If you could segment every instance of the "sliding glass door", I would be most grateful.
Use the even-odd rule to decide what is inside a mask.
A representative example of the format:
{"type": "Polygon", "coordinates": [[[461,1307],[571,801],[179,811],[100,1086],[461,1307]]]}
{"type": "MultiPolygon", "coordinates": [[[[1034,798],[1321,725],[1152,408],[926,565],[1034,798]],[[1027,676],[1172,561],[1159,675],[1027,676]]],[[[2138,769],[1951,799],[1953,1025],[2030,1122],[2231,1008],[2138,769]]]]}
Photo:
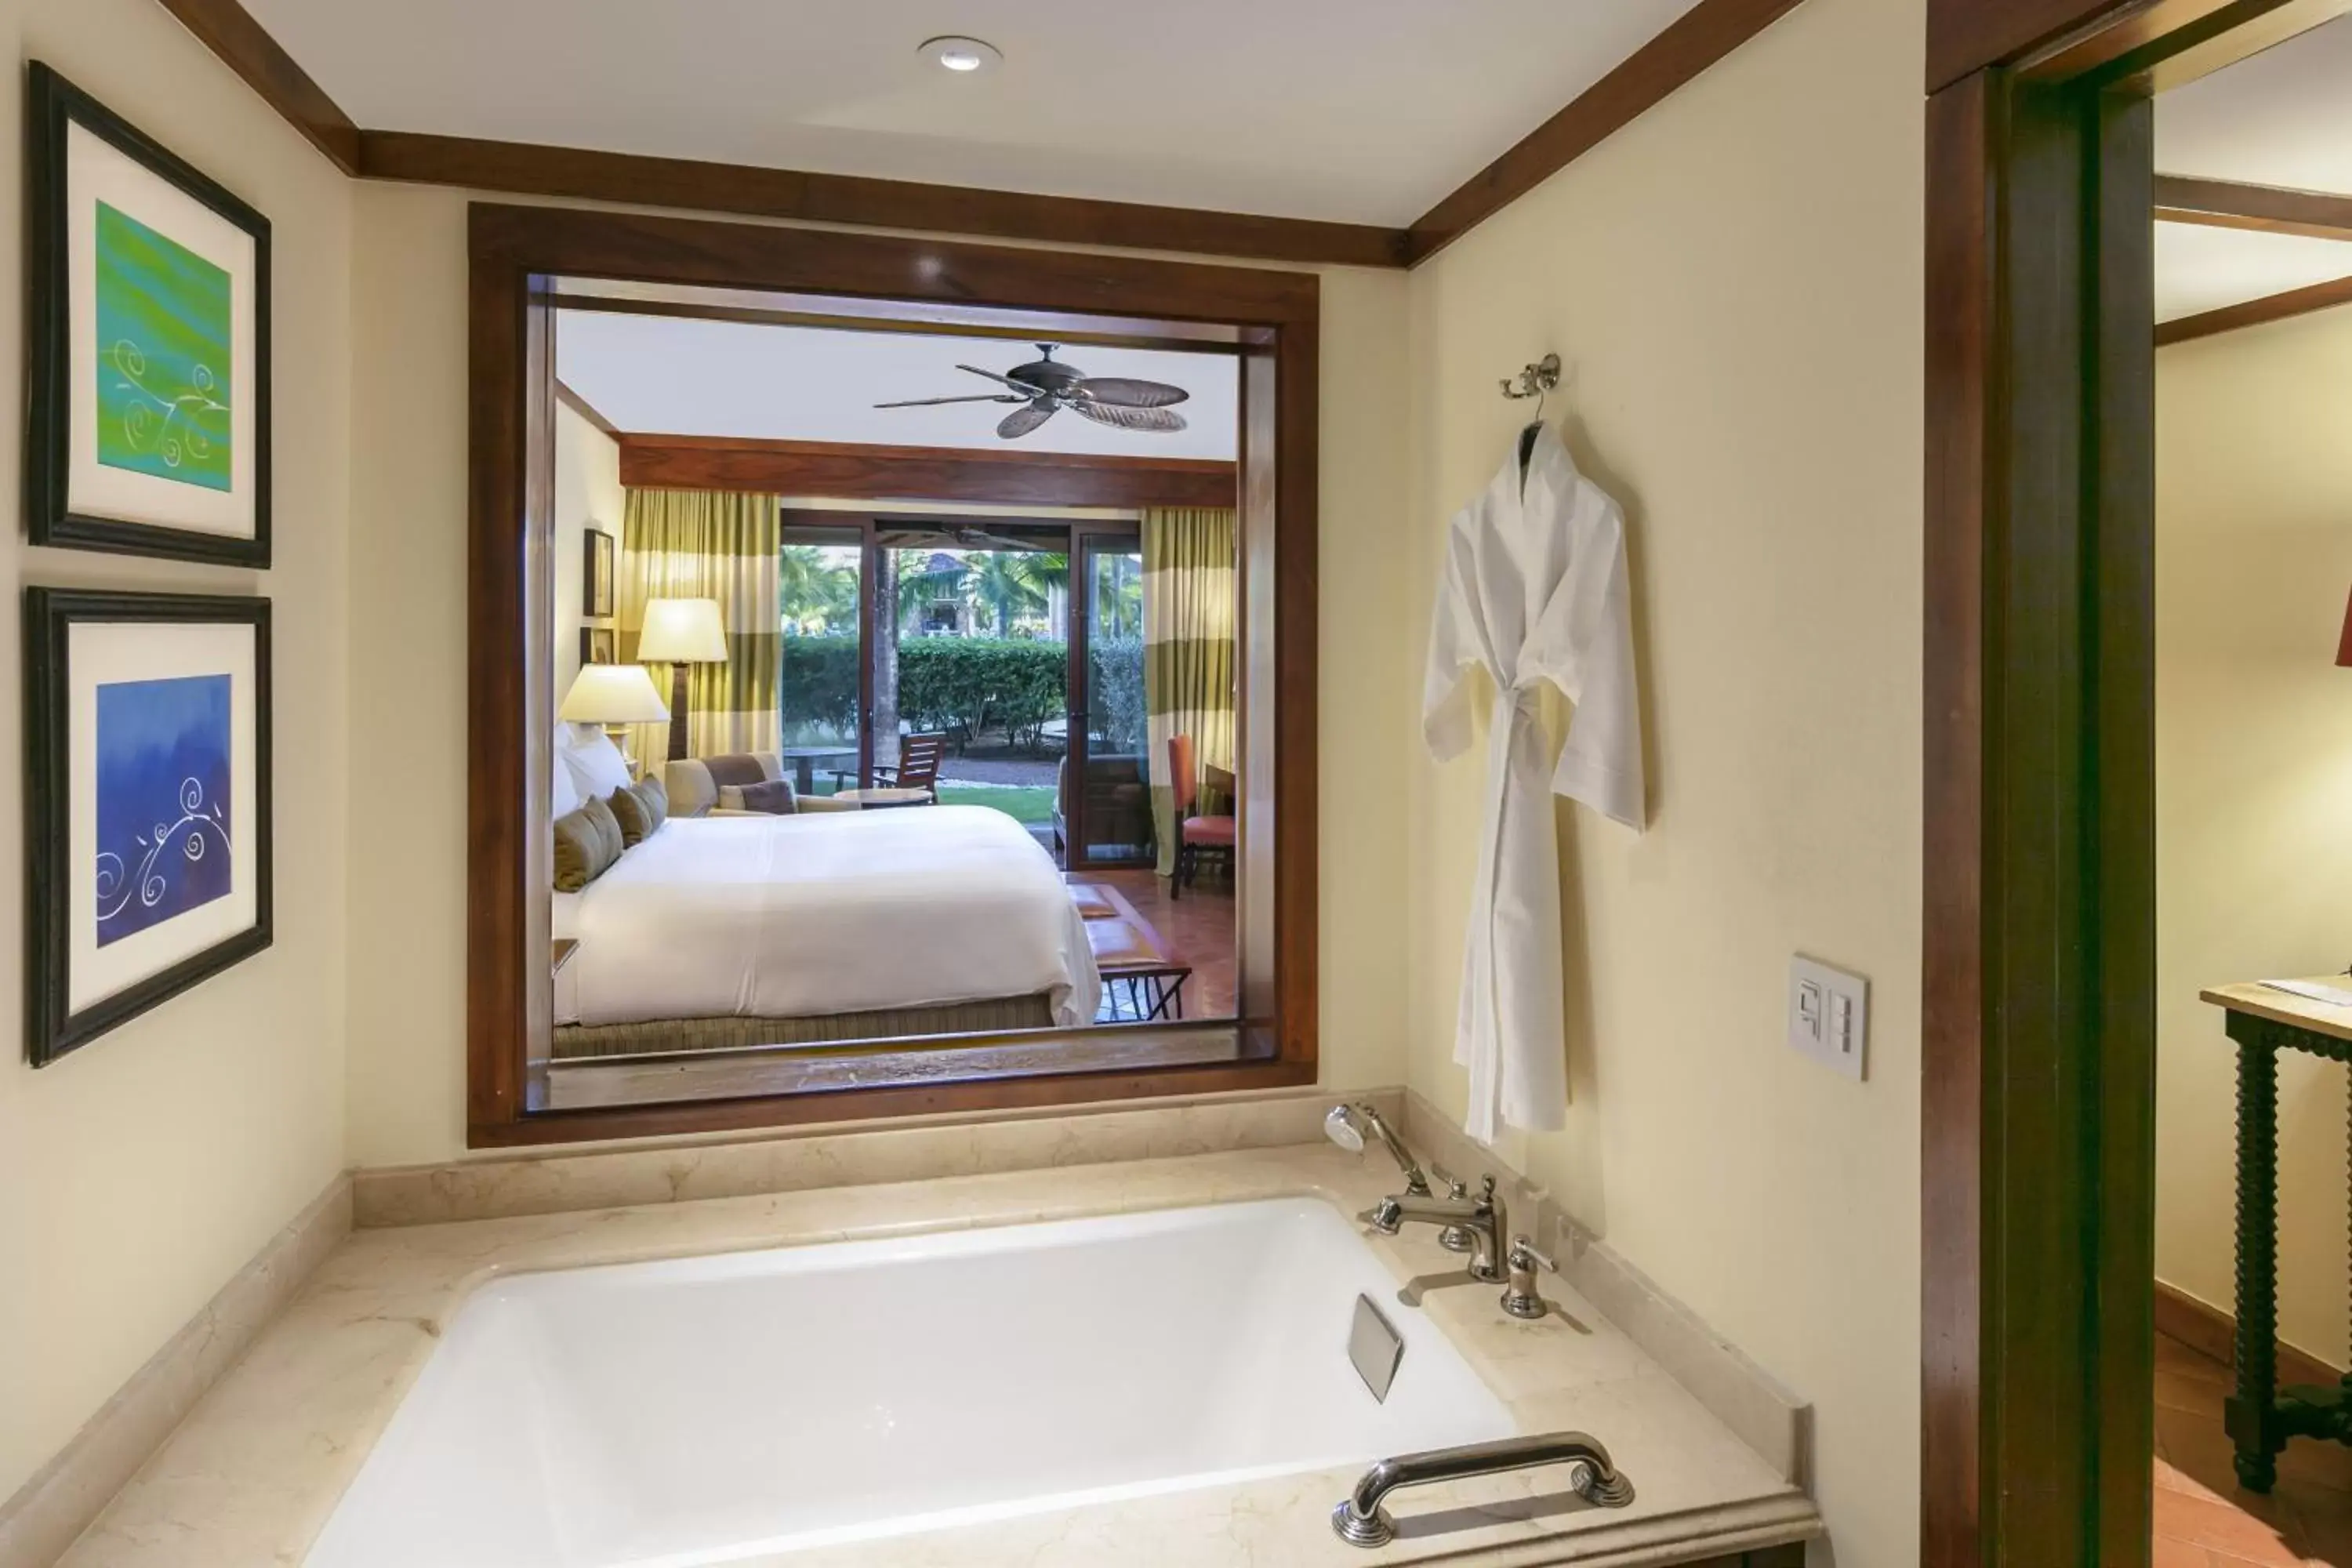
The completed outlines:
{"type": "Polygon", "coordinates": [[[861,739],[870,701],[865,613],[866,562],[865,530],[859,525],[797,524],[788,520],[782,532],[779,575],[782,657],[779,682],[781,753],[786,773],[801,794],[830,795],[843,783],[855,783],[862,771],[861,739]]]}
{"type": "Polygon", "coordinates": [[[1089,529],[1077,533],[1076,583],[1083,656],[1072,660],[1082,724],[1075,727],[1071,781],[1065,793],[1077,796],[1068,856],[1072,867],[1150,864],[1155,853],[1147,750],[1140,541],[1132,530],[1089,529]]]}

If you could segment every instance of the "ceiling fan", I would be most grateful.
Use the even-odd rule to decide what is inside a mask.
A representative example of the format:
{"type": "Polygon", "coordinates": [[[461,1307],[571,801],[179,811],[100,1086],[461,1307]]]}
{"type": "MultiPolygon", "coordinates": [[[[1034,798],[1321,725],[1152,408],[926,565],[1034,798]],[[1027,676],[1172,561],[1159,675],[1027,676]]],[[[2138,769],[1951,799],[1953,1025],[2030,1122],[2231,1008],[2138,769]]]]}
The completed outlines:
{"type": "Polygon", "coordinates": [[[1006,391],[877,404],[878,409],[984,401],[1022,405],[1000,422],[995,431],[1002,439],[1015,439],[1034,430],[1058,411],[1067,408],[1095,422],[1122,429],[1170,434],[1186,429],[1187,421],[1169,406],[1188,399],[1187,390],[1163,383],[1124,377],[1089,377],[1074,365],[1055,360],[1055,344],[1038,343],[1041,358],[1002,374],[962,363],[955,368],[1000,383],[1006,391]]]}

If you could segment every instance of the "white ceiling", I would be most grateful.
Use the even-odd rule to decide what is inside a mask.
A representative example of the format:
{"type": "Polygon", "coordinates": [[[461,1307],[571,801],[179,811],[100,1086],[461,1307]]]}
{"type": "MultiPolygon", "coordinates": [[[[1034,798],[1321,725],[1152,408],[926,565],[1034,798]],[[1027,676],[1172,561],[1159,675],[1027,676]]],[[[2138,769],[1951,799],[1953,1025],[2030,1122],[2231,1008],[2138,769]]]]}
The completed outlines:
{"type": "Polygon", "coordinates": [[[262,24],[361,125],[1080,196],[1400,226],[1412,221],[1690,7],[1687,0],[246,0],[262,24]],[[919,43],[940,34],[973,34],[1003,49],[1003,66],[966,79],[918,58],[919,43]]]}
{"type": "Polygon", "coordinates": [[[1238,427],[1237,361],[1233,355],[1076,345],[1056,353],[1091,374],[1132,376],[1177,384],[1192,395],[1179,409],[1189,429],[1167,435],[1111,429],[1065,411],[1018,441],[1001,441],[992,431],[1011,407],[992,402],[882,410],[876,402],[993,392],[996,384],[955,368],[959,362],[1002,373],[1037,357],[1034,345],[1009,339],[848,331],[563,310],[557,316],[558,376],[620,430],[638,433],[1223,459],[1235,457],[1238,427]]]}
{"type": "MultiPolygon", "coordinates": [[[[2161,173],[2352,194],[2352,18],[2347,16],[2160,96],[2155,106],[2156,166],[2161,173]]],[[[2163,222],[2157,226],[2157,318],[2164,321],[2352,274],[2352,243],[2163,222]]]]}
{"type": "Polygon", "coordinates": [[[2263,233],[2175,223],[2159,223],[2156,231],[2156,319],[2165,321],[2352,275],[2352,242],[2263,233]]]}
{"type": "Polygon", "coordinates": [[[2163,95],[2156,102],[2156,163],[2165,173],[2352,194],[2352,17],[2344,17],[2163,95]]]}

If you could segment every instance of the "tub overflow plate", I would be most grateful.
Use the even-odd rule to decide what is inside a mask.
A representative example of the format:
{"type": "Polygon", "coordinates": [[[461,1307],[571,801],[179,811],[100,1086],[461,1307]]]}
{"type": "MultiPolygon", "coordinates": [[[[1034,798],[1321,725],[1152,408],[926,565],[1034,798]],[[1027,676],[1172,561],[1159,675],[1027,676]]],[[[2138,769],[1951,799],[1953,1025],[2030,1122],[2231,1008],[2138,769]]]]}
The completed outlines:
{"type": "Polygon", "coordinates": [[[1402,1340],[1367,1295],[1358,1295],[1349,1342],[1349,1359],[1376,1401],[1384,1403],[1401,1362],[1404,1348],[1402,1340]]]}

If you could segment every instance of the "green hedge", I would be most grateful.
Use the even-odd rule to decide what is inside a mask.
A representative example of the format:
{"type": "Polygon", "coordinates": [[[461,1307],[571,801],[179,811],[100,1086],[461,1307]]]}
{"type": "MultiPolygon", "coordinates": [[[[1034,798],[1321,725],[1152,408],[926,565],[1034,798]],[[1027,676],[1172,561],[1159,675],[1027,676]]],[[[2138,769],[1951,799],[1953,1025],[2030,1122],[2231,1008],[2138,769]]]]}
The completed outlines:
{"type": "Polygon", "coordinates": [[[1090,733],[1106,737],[1093,745],[1093,751],[1141,755],[1145,748],[1147,716],[1144,676],[1145,659],[1141,639],[1134,637],[1097,637],[1089,647],[1092,668],[1090,733]]]}
{"type": "Polygon", "coordinates": [[[1066,648],[1058,643],[1020,638],[927,637],[903,639],[899,646],[899,709],[901,716],[917,731],[945,731],[961,746],[987,731],[1002,731],[1014,746],[1036,746],[1043,725],[1065,713],[1068,660],[1066,648]]]}
{"type": "Polygon", "coordinates": [[[856,636],[787,636],[782,638],[780,705],[783,726],[788,732],[803,726],[846,737],[856,734],[859,678],[856,636]]]}
{"type": "MultiPolygon", "coordinates": [[[[899,647],[901,718],[915,731],[943,731],[963,746],[984,733],[1002,732],[1014,746],[1036,746],[1044,725],[1064,715],[1068,653],[1060,643],[1022,638],[920,637],[903,639],[899,647]]],[[[855,733],[859,678],[857,640],[853,636],[788,636],[782,639],[781,716],[786,731],[820,730],[846,736],[855,733]]],[[[1142,645],[1138,637],[1100,638],[1093,647],[1093,729],[1119,752],[1140,752],[1146,724],[1142,645]]]]}
{"type": "MultiPolygon", "coordinates": [[[[964,745],[986,731],[1003,731],[1014,745],[1036,745],[1042,726],[1063,714],[1067,668],[1067,650],[1058,643],[1020,638],[925,637],[903,638],[899,646],[899,712],[918,731],[942,730],[964,745]]],[[[854,733],[858,688],[858,646],[855,637],[787,637],[782,643],[781,715],[785,727],[823,726],[843,734],[854,733]]]]}

